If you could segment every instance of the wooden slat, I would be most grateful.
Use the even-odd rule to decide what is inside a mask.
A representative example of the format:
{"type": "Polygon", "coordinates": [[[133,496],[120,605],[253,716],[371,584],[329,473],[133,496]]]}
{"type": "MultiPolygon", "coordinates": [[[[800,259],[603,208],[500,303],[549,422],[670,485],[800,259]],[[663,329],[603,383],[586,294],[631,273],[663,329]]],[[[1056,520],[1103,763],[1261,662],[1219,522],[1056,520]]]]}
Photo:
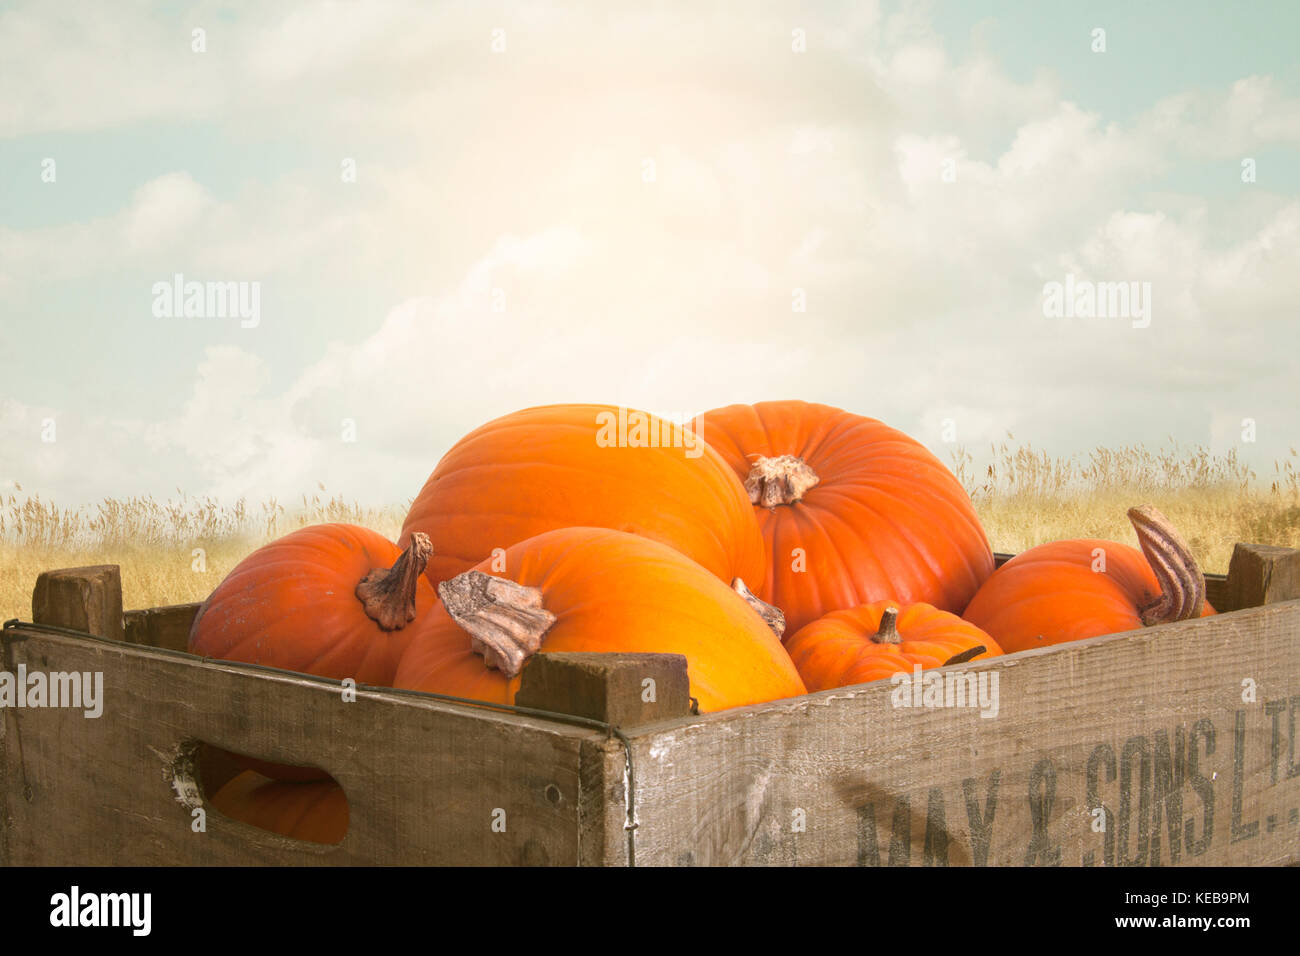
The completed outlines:
{"type": "Polygon", "coordinates": [[[190,627],[201,603],[191,603],[125,612],[125,640],[130,643],[181,651],[187,650],[190,627]]]}
{"type": "Polygon", "coordinates": [[[1233,609],[1228,607],[1227,575],[1205,574],[1206,590],[1206,599],[1213,608],[1220,613],[1233,609]]]}
{"type": "Polygon", "coordinates": [[[33,618],[35,622],[84,631],[106,639],[123,640],[123,603],[119,567],[115,565],[101,565],[47,571],[39,575],[33,591],[33,618]]]}
{"type": "Polygon", "coordinates": [[[567,725],[386,692],[359,691],[355,702],[345,703],[337,685],[304,677],[247,669],[147,648],[19,629],[5,633],[5,669],[77,671],[103,674],[103,715],[92,719],[71,708],[4,709],[0,756],[0,849],[7,864],[107,865],[304,863],[519,864],[575,864],[580,860],[579,793],[582,744],[603,735],[567,725]],[[184,766],[199,741],[268,760],[322,766],[344,787],[351,808],[349,833],[337,848],[299,843],[208,813],[206,833],[190,831],[197,788],[184,771],[176,784],[174,768],[184,766]],[[493,832],[494,819],[505,823],[505,832],[493,832]]]}
{"type": "Polygon", "coordinates": [[[1238,543],[1235,547],[1230,563],[1225,601],[1231,608],[1252,607],[1300,598],[1300,550],[1263,545],[1238,543]]]}
{"type": "MultiPolygon", "coordinates": [[[[895,707],[889,681],[642,728],[633,738],[637,775],[636,863],[658,865],[947,863],[1101,865],[1105,863],[1230,865],[1283,863],[1300,857],[1300,600],[1017,654],[944,670],[998,676],[998,715],[983,719],[977,709],[895,707]],[[1088,792],[1090,761],[1109,833],[1094,833],[1088,792]],[[1158,787],[1182,774],[1170,798],[1157,800],[1158,787]]],[[[608,809],[610,827],[621,817],[623,804],[608,809]]]]}
{"type": "MultiPolygon", "coordinates": [[[[867,685],[708,716],[667,721],[631,731],[636,769],[636,861],[639,865],[725,863],[1116,862],[1268,863],[1299,860],[1300,756],[1300,601],[1076,643],[948,669],[998,677],[1000,716],[987,720],[968,709],[893,708],[889,684],[867,685]],[[1090,827],[1088,792],[1090,762],[1118,851],[1090,827]],[[1165,778],[1182,779],[1171,797],[1156,799],[1165,778]],[[1050,781],[1053,795],[1035,818],[1032,792],[1041,803],[1050,781]],[[1197,840],[1207,819],[1214,825],[1203,849],[1197,840]],[[1243,680],[1256,691],[1243,702],[1243,680]]],[[[106,706],[98,720],[69,709],[6,709],[0,718],[0,861],[19,863],[626,863],[628,779],[618,739],[568,725],[369,690],[347,705],[333,683],[239,668],[151,649],[184,647],[197,604],[126,613],[125,632],[137,647],[22,630],[6,633],[3,668],[103,672],[106,706]],[[233,771],[210,760],[194,782],[198,741],[270,760],[323,767],[345,786],[353,827],[337,848],[298,843],[209,814],[206,833],[192,833],[190,811],[233,771]],[[505,810],[506,832],[493,832],[493,811],[505,810]]],[[[1274,602],[1287,595],[1294,556],[1255,550],[1224,576],[1206,576],[1210,602],[1226,611],[1237,594],[1274,602]]],[[[112,596],[76,569],[41,613],[53,624],[112,628],[112,596]]]]}
{"type": "Polygon", "coordinates": [[[630,653],[538,653],[522,672],[521,684],[515,701],[519,706],[578,716],[626,728],[686,715],[691,712],[687,658],[678,654],[630,653]]]}
{"type": "Polygon", "coordinates": [[[582,749],[579,813],[581,832],[580,864],[586,866],[628,866],[628,845],[626,823],[627,787],[626,752],[620,740],[612,737],[594,737],[583,742],[582,749]]]}

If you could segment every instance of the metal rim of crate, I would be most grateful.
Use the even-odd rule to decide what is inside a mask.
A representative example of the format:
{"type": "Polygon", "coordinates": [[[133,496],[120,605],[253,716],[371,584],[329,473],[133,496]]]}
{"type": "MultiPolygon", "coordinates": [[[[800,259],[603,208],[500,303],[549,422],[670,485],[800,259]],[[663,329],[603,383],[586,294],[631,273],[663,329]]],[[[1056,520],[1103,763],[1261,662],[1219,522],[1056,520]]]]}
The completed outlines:
{"type": "MultiPolygon", "coordinates": [[[[430,692],[368,684],[356,684],[355,689],[415,698],[432,700],[541,718],[602,731],[619,739],[624,751],[628,782],[627,791],[627,810],[624,828],[627,833],[628,867],[635,867],[635,833],[637,826],[635,815],[635,771],[631,742],[623,730],[612,724],[586,717],[509,704],[503,704],[430,692]]],[[[290,676],[333,686],[342,686],[344,680],[324,677],[252,663],[205,657],[168,648],[152,647],[153,651],[169,656],[216,663],[242,670],[290,676]]],[[[0,629],[0,643],[6,644],[27,639],[25,635],[16,635],[10,632],[20,629],[80,638],[106,644],[116,644],[120,642],[73,628],[23,621],[17,617],[5,621],[0,629]]],[[[692,697],[692,712],[698,712],[698,702],[692,697]]]]}

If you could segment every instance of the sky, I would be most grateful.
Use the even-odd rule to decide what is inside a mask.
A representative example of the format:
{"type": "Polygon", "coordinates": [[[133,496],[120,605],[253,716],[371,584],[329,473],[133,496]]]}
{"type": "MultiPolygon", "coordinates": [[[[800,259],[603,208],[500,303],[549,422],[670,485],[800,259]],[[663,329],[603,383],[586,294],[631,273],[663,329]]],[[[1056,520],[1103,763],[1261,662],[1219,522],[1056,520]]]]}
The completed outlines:
{"type": "Polygon", "coordinates": [[[129,494],[294,500],[320,486],[364,505],[392,504],[414,496],[444,451],[475,426],[520,407],[570,401],[616,403],[679,417],[733,402],[799,398],[837,405],[905,429],[946,460],[959,444],[977,453],[1009,435],[1054,454],[1173,441],[1237,453],[1263,474],[1300,442],[1300,64],[1300,7],[1293,3],[653,3],[64,3],[0,3],[0,494],[16,488],[71,506],[129,494]],[[1148,292],[1117,315],[1049,314],[1047,288],[1117,283],[1148,292]],[[256,315],[206,300],[207,283],[258,292],[256,315]],[[167,294],[178,275],[205,293],[190,314],[167,294]]]}

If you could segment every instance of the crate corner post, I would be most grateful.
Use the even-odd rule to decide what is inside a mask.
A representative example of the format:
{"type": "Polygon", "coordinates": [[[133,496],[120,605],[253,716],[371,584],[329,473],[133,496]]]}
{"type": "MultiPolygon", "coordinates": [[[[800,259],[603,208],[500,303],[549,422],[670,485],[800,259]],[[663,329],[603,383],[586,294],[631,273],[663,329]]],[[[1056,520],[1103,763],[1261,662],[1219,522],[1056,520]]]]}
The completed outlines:
{"type": "Polygon", "coordinates": [[[33,591],[32,602],[33,622],[83,631],[101,638],[120,641],[124,640],[124,618],[120,568],[116,565],[100,565],[48,571],[39,575],[33,591]]]}
{"type": "Polygon", "coordinates": [[[632,653],[543,653],[537,655],[524,670],[516,702],[518,706],[571,715],[624,728],[687,715],[691,708],[686,657],[676,654],[632,653]]]}
{"type": "Polygon", "coordinates": [[[1227,579],[1227,611],[1262,606],[1300,598],[1300,550],[1260,544],[1237,543],[1231,556],[1227,579]]]}
{"type": "Polygon", "coordinates": [[[581,838],[580,865],[623,866],[636,864],[635,779],[627,730],[643,725],[685,717],[693,710],[686,659],[683,655],[639,653],[544,653],[536,655],[524,670],[515,705],[599,722],[611,728],[609,735],[582,743],[580,817],[581,838]]]}

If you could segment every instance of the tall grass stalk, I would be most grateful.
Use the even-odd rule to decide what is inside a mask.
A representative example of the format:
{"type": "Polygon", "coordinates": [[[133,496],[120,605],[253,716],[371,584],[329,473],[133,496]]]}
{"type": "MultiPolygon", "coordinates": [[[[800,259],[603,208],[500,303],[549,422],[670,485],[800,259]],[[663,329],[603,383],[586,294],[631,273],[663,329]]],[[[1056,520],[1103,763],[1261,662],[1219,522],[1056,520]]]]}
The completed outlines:
{"type": "MultiPolygon", "coordinates": [[[[1014,553],[1045,541],[1070,537],[1095,537],[1136,544],[1125,510],[1133,504],[1153,503],[1179,527],[1207,571],[1225,571],[1235,542],[1246,541],[1300,548],[1300,457],[1294,449],[1261,478],[1231,451],[1217,455],[1202,447],[1183,449],[1173,443],[1153,451],[1142,447],[1098,448],[1084,456],[1055,457],[1027,446],[1003,443],[991,446],[987,464],[980,466],[964,447],[953,451],[951,468],[971,496],[995,550],[1014,553]]],[[[185,496],[161,502],[150,497],[108,498],[91,507],[65,508],[20,491],[0,498],[0,617],[30,617],[30,592],[38,574],[47,569],[97,564],[121,565],[125,605],[134,608],[202,600],[241,559],[260,545],[300,527],[323,522],[354,522],[395,538],[410,504],[368,509],[335,496],[323,498],[320,490],[287,507],[274,499],[251,506],[242,499],[231,504],[185,496]]]]}

